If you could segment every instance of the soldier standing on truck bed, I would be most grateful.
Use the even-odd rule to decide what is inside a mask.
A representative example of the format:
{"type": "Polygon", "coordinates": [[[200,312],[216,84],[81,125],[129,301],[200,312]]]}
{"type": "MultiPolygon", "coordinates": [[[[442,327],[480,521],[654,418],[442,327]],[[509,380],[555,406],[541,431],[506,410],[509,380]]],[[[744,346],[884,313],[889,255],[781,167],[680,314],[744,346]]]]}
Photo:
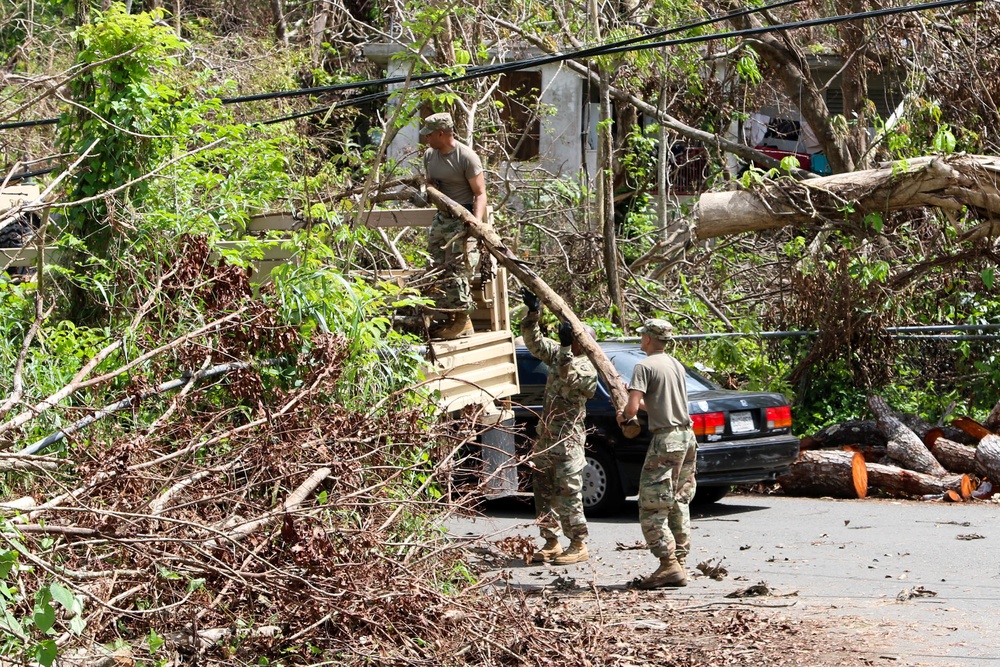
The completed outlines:
{"type": "MultiPolygon", "coordinates": [[[[474,331],[470,315],[475,306],[469,289],[472,270],[468,245],[474,241],[465,231],[463,220],[438,210],[428,231],[428,250],[433,268],[441,270],[441,276],[431,294],[437,309],[454,311],[430,328],[431,337],[448,339],[471,335],[474,331]]],[[[483,221],[487,206],[484,171],[480,158],[470,147],[455,138],[453,118],[447,113],[436,113],[425,118],[420,134],[425,137],[429,147],[424,155],[424,172],[427,182],[437,188],[445,195],[466,208],[479,222],[483,221]]]]}
{"type": "MultiPolygon", "coordinates": [[[[522,321],[521,330],[526,347],[536,357],[548,365],[549,371],[546,383],[543,410],[537,426],[537,436],[532,451],[534,501],[541,535],[546,545],[532,557],[533,562],[551,561],[558,566],[589,560],[589,554],[585,541],[588,531],[582,500],[582,473],[585,466],[585,429],[586,401],[595,395],[598,380],[597,371],[573,335],[571,326],[564,322],[559,328],[559,344],[541,335],[538,326],[541,300],[525,288],[521,294],[529,311],[522,321]],[[571,541],[569,549],[564,552],[559,540],[559,527],[571,541]]],[[[596,339],[593,329],[587,327],[589,335],[596,339]]]]}

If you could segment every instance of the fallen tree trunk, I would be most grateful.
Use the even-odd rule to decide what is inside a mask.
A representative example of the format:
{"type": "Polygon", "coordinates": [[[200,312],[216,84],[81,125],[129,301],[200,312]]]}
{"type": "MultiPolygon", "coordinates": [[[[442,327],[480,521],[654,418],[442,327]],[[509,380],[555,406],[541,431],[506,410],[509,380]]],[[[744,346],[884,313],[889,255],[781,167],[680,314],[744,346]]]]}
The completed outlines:
{"type": "Polygon", "coordinates": [[[852,444],[841,447],[844,451],[860,453],[866,462],[881,462],[887,458],[887,447],[883,445],[852,444]]]}
{"type": "Polygon", "coordinates": [[[450,215],[463,220],[469,233],[482,242],[486,249],[530,290],[537,295],[556,316],[572,325],[574,336],[601,375],[610,393],[612,402],[616,411],[623,410],[627,399],[624,382],[611,362],[594,340],[587,335],[583,325],[563,299],[505,245],[500,237],[490,225],[479,221],[464,208],[432,186],[426,186],[428,199],[436,206],[450,215]]]}
{"type": "Polygon", "coordinates": [[[985,212],[981,219],[987,220],[961,233],[960,241],[1000,236],[1000,189],[997,178],[1000,168],[1000,157],[955,154],[950,156],[931,156],[910,160],[905,163],[890,163],[877,169],[843,173],[802,182],[783,179],[749,190],[706,193],[700,197],[692,234],[698,240],[795,225],[818,225],[843,220],[844,205],[850,203],[853,214],[860,218],[871,212],[884,212],[930,206],[957,211],[966,206],[985,212]]]}
{"type": "Polygon", "coordinates": [[[968,475],[949,475],[941,476],[929,475],[905,469],[874,463],[866,464],[869,486],[887,492],[898,493],[911,496],[940,495],[951,491],[957,494],[962,498],[969,498],[975,488],[968,475]]]}
{"type": "Polygon", "coordinates": [[[936,437],[943,437],[955,442],[974,447],[981,438],[972,436],[960,429],[952,425],[946,425],[936,426],[929,423],[918,415],[897,413],[897,417],[926,444],[928,443],[928,434],[932,432],[936,433],[936,437]]]}
{"type": "Polygon", "coordinates": [[[976,463],[976,450],[972,448],[943,436],[939,429],[931,429],[925,437],[925,442],[932,455],[941,463],[944,468],[953,473],[977,474],[981,476],[984,474],[981,467],[976,463]]]}
{"type": "Polygon", "coordinates": [[[876,395],[870,395],[867,402],[870,410],[877,416],[879,430],[888,438],[887,453],[890,458],[900,463],[903,467],[923,473],[942,477],[948,473],[942,466],[931,454],[922,441],[895,416],[893,412],[882,398],[876,395]]]}
{"type": "Polygon", "coordinates": [[[802,452],[786,474],[778,477],[777,481],[786,495],[814,497],[829,496],[839,498],[863,498],[867,495],[869,484],[864,458],[860,453],[834,450],[814,450],[802,452]]]}
{"type": "Polygon", "coordinates": [[[1000,401],[998,401],[993,408],[983,423],[983,426],[994,433],[1000,431],[1000,401]]]}
{"type": "Polygon", "coordinates": [[[847,445],[872,445],[885,447],[887,439],[877,427],[877,423],[873,420],[852,420],[828,426],[816,433],[801,439],[800,446],[801,450],[831,448],[838,448],[847,445]]]}
{"type": "Polygon", "coordinates": [[[974,440],[978,444],[984,438],[992,434],[991,430],[967,416],[963,416],[952,420],[951,424],[974,440]]]}
{"type": "Polygon", "coordinates": [[[990,434],[983,438],[980,442],[976,450],[975,458],[977,463],[981,466],[985,474],[994,485],[1000,484],[1000,436],[990,434]]]}

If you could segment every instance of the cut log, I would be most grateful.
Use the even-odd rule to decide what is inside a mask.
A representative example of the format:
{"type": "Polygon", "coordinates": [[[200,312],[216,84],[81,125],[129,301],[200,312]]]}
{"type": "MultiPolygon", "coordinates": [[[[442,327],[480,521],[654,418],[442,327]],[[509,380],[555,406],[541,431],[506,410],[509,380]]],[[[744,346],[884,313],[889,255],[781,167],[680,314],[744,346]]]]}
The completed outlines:
{"type": "Polygon", "coordinates": [[[870,395],[867,402],[870,410],[877,416],[879,430],[888,438],[887,451],[889,457],[899,462],[908,469],[931,475],[943,476],[948,473],[944,468],[931,454],[920,438],[900,421],[882,398],[876,395],[870,395]]]}
{"type": "Polygon", "coordinates": [[[983,425],[972,419],[966,416],[962,416],[952,420],[951,424],[976,440],[976,442],[980,441],[985,437],[993,433],[983,425]]]}
{"type": "Polygon", "coordinates": [[[963,498],[970,497],[975,487],[968,475],[946,475],[942,476],[930,475],[891,466],[874,463],[866,464],[869,486],[882,491],[910,496],[940,495],[952,490],[963,498]]]}
{"type": "Polygon", "coordinates": [[[983,426],[994,433],[1000,433],[1000,401],[998,401],[993,408],[983,423],[983,426]]]}
{"type": "Polygon", "coordinates": [[[940,436],[965,445],[974,446],[978,443],[979,438],[972,436],[958,428],[950,425],[938,426],[932,425],[922,418],[916,415],[910,414],[897,414],[903,424],[911,430],[927,445],[927,434],[935,430],[940,432],[940,436]]]}
{"type": "Polygon", "coordinates": [[[985,475],[982,469],[976,462],[976,450],[972,448],[944,437],[940,429],[934,427],[925,436],[924,441],[928,449],[944,468],[953,473],[985,475]]]}
{"type": "Polygon", "coordinates": [[[874,445],[854,444],[852,445],[846,445],[841,448],[845,451],[852,452],[857,452],[861,454],[866,462],[883,462],[887,457],[887,447],[884,445],[874,445]]]}
{"type": "Polygon", "coordinates": [[[800,439],[800,449],[805,450],[827,448],[838,448],[847,445],[873,445],[885,447],[888,439],[878,430],[877,423],[873,420],[852,420],[841,423],[829,425],[813,435],[800,439]]]}
{"type": "Polygon", "coordinates": [[[982,468],[987,478],[995,485],[1000,484],[1000,436],[989,434],[980,441],[976,451],[976,461],[982,468]]]}
{"type": "Polygon", "coordinates": [[[802,451],[798,459],[792,465],[788,473],[779,477],[777,481],[786,494],[792,496],[851,498],[865,498],[868,490],[867,471],[863,456],[859,453],[833,450],[802,451]]]}

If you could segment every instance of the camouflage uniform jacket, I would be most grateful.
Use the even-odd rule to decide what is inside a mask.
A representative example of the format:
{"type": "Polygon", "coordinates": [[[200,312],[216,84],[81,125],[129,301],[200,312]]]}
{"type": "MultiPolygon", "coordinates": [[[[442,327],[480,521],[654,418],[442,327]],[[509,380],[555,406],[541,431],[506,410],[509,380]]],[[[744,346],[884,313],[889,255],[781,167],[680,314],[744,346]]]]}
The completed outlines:
{"type": "Polygon", "coordinates": [[[529,313],[522,322],[522,334],[527,348],[537,358],[549,366],[544,398],[544,406],[537,428],[536,451],[545,448],[548,456],[568,461],[583,461],[584,452],[586,401],[594,396],[598,381],[598,374],[591,361],[585,356],[575,356],[570,347],[561,347],[557,342],[542,336],[539,330],[537,314],[529,313]]]}

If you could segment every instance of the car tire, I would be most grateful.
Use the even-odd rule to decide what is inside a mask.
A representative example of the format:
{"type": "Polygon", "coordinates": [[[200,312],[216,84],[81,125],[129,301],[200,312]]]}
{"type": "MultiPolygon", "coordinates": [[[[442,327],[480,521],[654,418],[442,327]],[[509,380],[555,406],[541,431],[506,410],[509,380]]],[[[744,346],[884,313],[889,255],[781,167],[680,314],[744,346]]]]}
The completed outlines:
{"type": "Polygon", "coordinates": [[[586,452],[587,465],[583,471],[583,484],[582,493],[585,513],[589,516],[606,516],[618,512],[624,504],[625,498],[622,488],[617,465],[605,446],[599,445],[588,445],[586,452]]]}
{"type": "Polygon", "coordinates": [[[697,486],[694,498],[691,504],[698,505],[709,505],[717,502],[724,498],[732,488],[729,485],[723,486],[697,486]]]}

